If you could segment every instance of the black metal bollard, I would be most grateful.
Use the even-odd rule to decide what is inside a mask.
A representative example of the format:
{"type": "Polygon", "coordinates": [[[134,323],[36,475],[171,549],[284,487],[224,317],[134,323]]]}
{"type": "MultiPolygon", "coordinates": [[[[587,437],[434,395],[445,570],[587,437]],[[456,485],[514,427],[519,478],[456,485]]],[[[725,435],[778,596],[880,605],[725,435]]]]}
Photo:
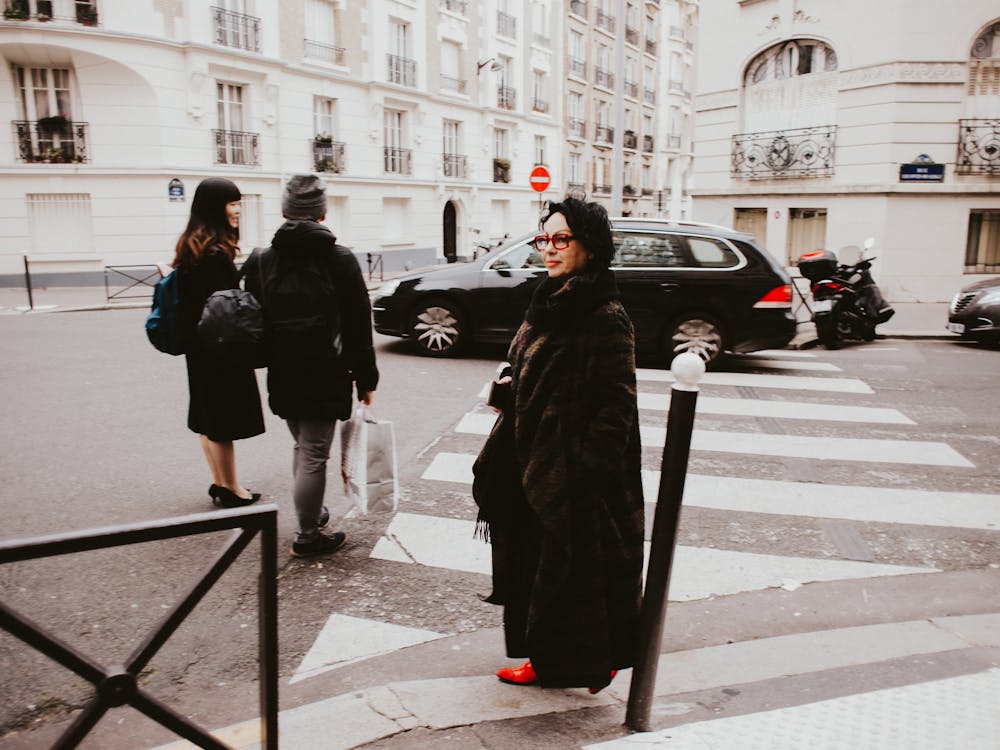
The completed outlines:
{"type": "Polygon", "coordinates": [[[25,279],[30,311],[34,309],[32,283],[30,273],[29,262],[28,255],[23,256],[25,272],[25,279]]]}
{"type": "Polygon", "coordinates": [[[664,628],[673,555],[679,522],[698,392],[697,384],[705,370],[704,362],[695,354],[688,352],[676,356],[671,368],[676,380],[673,386],[667,424],[667,431],[661,462],[661,471],[639,627],[639,648],[630,686],[625,725],[634,731],[650,731],[650,720],[661,641],[664,628]]]}

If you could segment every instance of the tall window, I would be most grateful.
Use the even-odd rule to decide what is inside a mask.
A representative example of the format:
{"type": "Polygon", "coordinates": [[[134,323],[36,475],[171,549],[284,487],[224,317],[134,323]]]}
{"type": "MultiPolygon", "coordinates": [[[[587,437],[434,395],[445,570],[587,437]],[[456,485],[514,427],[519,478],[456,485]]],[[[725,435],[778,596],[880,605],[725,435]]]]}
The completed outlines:
{"type": "Polygon", "coordinates": [[[334,136],[336,132],[335,123],[335,100],[323,97],[314,97],[314,133],[317,137],[322,136],[334,136]]]}
{"type": "Polygon", "coordinates": [[[451,120],[444,120],[443,125],[443,153],[447,155],[458,155],[462,153],[460,139],[460,122],[451,120]]]}
{"type": "Polygon", "coordinates": [[[509,131],[505,128],[494,128],[494,158],[499,159],[509,159],[509,131]]]}
{"type": "Polygon", "coordinates": [[[445,40],[441,45],[441,88],[446,90],[465,93],[465,82],[462,78],[460,61],[461,57],[461,49],[458,43],[445,40]]]}
{"type": "Polygon", "coordinates": [[[389,49],[390,53],[403,58],[408,57],[408,24],[395,20],[391,20],[389,31],[389,49]]]}
{"type": "Polygon", "coordinates": [[[995,273],[1000,272],[1000,210],[994,209],[975,209],[970,211],[968,229],[965,268],[965,273],[995,273]]]}
{"type": "Polygon", "coordinates": [[[387,148],[397,149],[402,148],[403,124],[403,112],[395,110],[386,110],[384,114],[384,141],[387,148]]]}
{"type": "Polygon", "coordinates": [[[543,135],[535,135],[534,140],[534,150],[535,164],[546,164],[546,137],[543,135]]]}
{"type": "Polygon", "coordinates": [[[549,9],[548,0],[535,0],[532,4],[532,22],[534,38],[538,41],[547,40],[549,36],[549,9]]]}
{"type": "Polygon", "coordinates": [[[66,68],[30,68],[16,67],[15,71],[20,92],[20,105],[24,120],[35,121],[62,114],[69,121],[73,120],[70,84],[70,70],[66,68]]]}
{"type": "Polygon", "coordinates": [[[328,0],[307,0],[306,11],[306,35],[308,39],[330,45],[336,45],[337,41],[334,7],[328,0]]]}
{"type": "Polygon", "coordinates": [[[533,110],[540,112],[547,112],[549,108],[548,99],[548,86],[547,75],[544,71],[534,70],[532,82],[533,84],[533,110]]]}
{"type": "Polygon", "coordinates": [[[575,185],[582,185],[583,181],[582,170],[582,158],[580,153],[570,153],[568,161],[568,183],[575,185]]]}
{"type": "Polygon", "coordinates": [[[383,127],[384,131],[384,163],[386,172],[401,174],[409,174],[411,169],[410,153],[408,149],[403,148],[404,138],[404,115],[403,111],[386,109],[384,113],[383,127]]]}
{"type": "Polygon", "coordinates": [[[217,108],[218,126],[220,130],[233,131],[244,131],[243,87],[241,85],[217,82],[217,108]]]}
{"type": "Polygon", "coordinates": [[[570,30],[569,34],[568,53],[568,69],[570,74],[581,78],[585,76],[585,61],[586,57],[584,39],[583,34],[574,30],[570,30]]]}

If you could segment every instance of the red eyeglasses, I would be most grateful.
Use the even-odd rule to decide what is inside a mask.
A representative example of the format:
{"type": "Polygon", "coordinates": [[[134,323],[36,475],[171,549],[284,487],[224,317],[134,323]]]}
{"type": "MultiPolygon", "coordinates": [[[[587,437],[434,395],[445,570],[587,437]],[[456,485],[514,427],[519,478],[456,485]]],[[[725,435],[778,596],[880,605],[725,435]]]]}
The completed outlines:
{"type": "Polygon", "coordinates": [[[564,250],[568,248],[569,244],[574,238],[571,234],[560,233],[551,236],[543,234],[536,235],[533,240],[534,246],[540,251],[545,249],[551,243],[553,248],[557,250],[564,250]]]}

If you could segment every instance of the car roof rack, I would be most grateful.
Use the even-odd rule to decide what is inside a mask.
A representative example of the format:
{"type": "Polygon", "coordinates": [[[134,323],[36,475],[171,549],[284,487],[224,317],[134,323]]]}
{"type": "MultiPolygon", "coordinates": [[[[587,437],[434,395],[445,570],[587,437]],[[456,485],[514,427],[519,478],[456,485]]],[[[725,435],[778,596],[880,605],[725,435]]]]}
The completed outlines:
{"type": "Polygon", "coordinates": [[[687,226],[709,228],[730,232],[737,232],[734,228],[711,223],[695,221],[684,219],[648,217],[638,217],[631,216],[627,217],[613,217],[612,222],[659,223],[666,223],[681,226],[687,226]]]}

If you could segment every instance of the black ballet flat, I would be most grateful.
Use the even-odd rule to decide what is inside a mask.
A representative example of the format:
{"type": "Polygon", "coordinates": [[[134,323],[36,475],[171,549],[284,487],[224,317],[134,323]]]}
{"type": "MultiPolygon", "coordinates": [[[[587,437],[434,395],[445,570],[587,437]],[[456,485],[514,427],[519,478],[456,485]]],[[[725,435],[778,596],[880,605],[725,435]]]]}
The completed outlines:
{"type": "Polygon", "coordinates": [[[218,507],[227,508],[243,507],[251,505],[259,501],[261,497],[261,493],[251,493],[251,498],[242,498],[227,488],[217,485],[213,485],[216,491],[212,494],[213,504],[218,507]]]}

